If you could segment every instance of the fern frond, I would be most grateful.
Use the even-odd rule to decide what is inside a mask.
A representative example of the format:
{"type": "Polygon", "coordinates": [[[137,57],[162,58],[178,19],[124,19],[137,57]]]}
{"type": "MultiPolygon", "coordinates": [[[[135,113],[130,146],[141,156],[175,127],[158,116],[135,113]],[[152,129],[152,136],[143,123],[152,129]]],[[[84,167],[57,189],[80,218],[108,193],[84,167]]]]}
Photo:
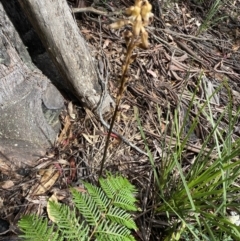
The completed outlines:
{"type": "Polygon", "coordinates": [[[136,205],[135,204],[137,200],[136,200],[135,196],[137,192],[135,187],[125,178],[121,176],[113,177],[115,176],[109,175],[106,179],[100,178],[99,181],[102,188],[108,197],[109,198],[113,200],[114,204],[127,210],[136,211],[137,211],[136,205]]]}
{"type": "Polygon", "coordinates": [[[106,212],[111,201],[105,194],[101,188],[92,185],[92,184],[84,182],[84,186],[85,186],[88,192],[91,196],[95,202],[98,206],[101,212],[106,212]]]}
{"type": "Polygon", "coordinates": [[[25,234],[20,235],[20,237],[27,241],[50,241],[48,240],[55,241],[61,241],[64,239],[63,238],[60,234],[58,228],[57,230],[53,224],[51,227],[48,227],[48,220],[44,218],[36,216],[37,215],[25,215],[18,223],[20,230],[25,234]]]}
{"type": "Polygon", "coordinates": [[[19,224],[20,228],[26,234],[22,236],[28,241],[53,241],[70,240],[88,241],[92,240],[113,241],[133,241],[135,240],[131,233],[131,229],[137,230],[137,227],[131,215],[126,212],[129,210],[137,210],[135,202],[137,201],[134,195],[136,191],[135,187],[129,183],[127,179],[118,176],[116,177],[109,175],[106,180],[102,179],[100,181],[101,187],[96,187],[88,183],[84,183],[87,191],[86,193],[80,193],[75,189],[71,189],[74,204],[74,209],[72,210],[67,206],[59,203],[56,201],[49,200],[47,207],[47,211],[50,218],[54,224],[49,228],[47,220],[39,217],[29,216],[23,217],[19,224]],[[79,211],[82,216],[78,217],[78,211],[79,211]]]}
{"type": "Polygon", "coordinates": [[[111,206],[107,214],[106,213],[106,218],[121,225],[128,227],[126,228],[137,230],[137,226],[136,225],[130,214],[129,214],[124,210],[117,207],[111,206]]]}
{"type": "Polygon", "coordinates": [[[49,201],[49,215],[50,215],[55,218],[54,219],[54,220],[62,234],[68,241],[72,240],[76,240],[83,241],[88,240],[87,238],[89,234],[89,229],[88,225],[83,223],[80,226],[79,218],[76,217],[76,212],[75,210],[71,210],[68,206],[55,202],[49,201]]]}
{"type": "Polygon", "coordinates": [[[125,210],[132,211],[137,211],[137,207],[136,206],[131,200],[130,201],[126,195],[126,197],[123,195],[119,195],[114,199],[113,204],[113,205],[121,208],[125,210]]]}
{"type": "Polygon", "coordinates": [[[86,220],[89,225],[93,226],[97,226],[99,221],[101,217],[101,214],[93,198],[87,193],[79,193],[76,189],[72,189],[71,191],[73,196],[73,200],[77,208],[86,220]]]}
{"type": "Polygon", "coordinates": [[[135,241],[134,237],[131,234],[130,230],[127,228],[118,224],[110,222],[111,221],[105,220],[97,227],[97,229],[95,234],[96,240],[101,241],[135,241]]]}

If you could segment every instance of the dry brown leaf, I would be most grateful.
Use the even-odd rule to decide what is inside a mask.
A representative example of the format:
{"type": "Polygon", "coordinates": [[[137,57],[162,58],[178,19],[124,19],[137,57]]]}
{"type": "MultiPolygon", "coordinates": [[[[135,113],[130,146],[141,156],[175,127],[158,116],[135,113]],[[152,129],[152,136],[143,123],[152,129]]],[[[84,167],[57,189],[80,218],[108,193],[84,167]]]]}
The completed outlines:
{"type": "Polygon", "coordinates": [[[1,188],[6,189],[8,189],[14,186],[14,182],[10,180],[6,180],[8,181],[5,181],[0,184],[1,188]]]}
{"type": "Polygon", "coordinates": [[[91,33],[91,30],[89,30],[85,28],[81,28],[81,33],[88,34],[86,33],[91,33]]]}
{"type": "Polygon", "coordinates": [[[69,165],[69,162],[67,160],[63,159],[60,159],[56,162],[62,165],[69,165]]]}
{"type": "Polygon", "coordinates": [[[126,122],[124,121],[129,119],[129,116],[124,114],[125,113],[121,112],[121,117],[124,122],[126,122]]]}
{"type": "Polygon", "coordinates": [[[60,201],[65,199],[69,197],[69,191],[68,189],[64,190],[60,190],[59,188],[55,187],[51,190],[57,198],[57,200],[61,200],[60,201]]]}
{"type": "Polygon", "coordinates": [[[40,182],[35,185],[34,186],[32,190],[33,190],[33,195],[39,195],[43,194],[47,191],[54,185],[58,178],[60,174],[59,173],[53,166],[51,166],[41,174],[40,182]]]}
{"type": "Polygon", "coordinates": [[[71,125],[70,119],[69,116],[66,116],[64,122],[65,120],[64,127],[62,130],[60,135],[58,139],[58,143],[62,143],[63,140],[67,138],[67,134],[69,129],[71,125]]]}
{"type": "Polygon", "coordinates": [[[70,175],[68,181],[71,182],[77,179],[77,172],[76,161],[74,157],[72,157],[74,156],[70,157],[69,161],[70,169],[70,175]]]}
{"type": "Polygon", "coordinates": [[[134,136],[134,140],[138,141],[142,140],[142,138],[140,134],[135,134],[134,136]]]}
{"type": "Polygon", "coordinates": [[[70,117],[74,120],[76,119],[76,114],[74,113],[74,109],[72,101],[70,103],[69,101],[68,108],[68,112],[70,117]]]}
{"type": "Polygon", "coordinates": [[[148,70],[146,71],[150,74],[155,78],[157,78],[157,74],[153,71],[152,70],[148,70]]]}
{"type": "Polygon", "coordinates": [[[110,42],[110,41],[111,40],[107,39],[104,41],[103,48],[104,50],[107,46],[108,48],[108,46],[110,42]]]}
{"type": "Polygon", "coordinates": [[[179,77],[175,71],[170,71],[170,74],[168,71],[168,75],[175,78],[176,80],[181,81],[183,80],[180,76],[179,77]]]}
{"type": "Polygon", "coordinates": [[[84,133],[82,133],[83,137],[91,144],[93,144],[93,142],[89,137],[91,136],[84,133]]]}
{"type": "Polygon", "coordinates": [[[238,50],[240,47],[238,44],[233,45],[235,44],[233,44],[232,49],[234,52],[238,51],[238,50]]]}
{"type": "Polygon", "coordinates": [[[122,104],[121,107],[121,109],[128,110],[132,107],[131,106],[127,104],[122,104]]]}
{"type": "Polygon", "coordinates": [[[188,60],[188,54],[186,53],[181,56],[175,56],[173,57],[169,55],[165,52],[166,53],[164,53],[167,59],[168,61],[169,59],[169,61],[173,59],[178,62],[182,62],[186,60],[187,58],[188,60]]]}
{"type": "Polygon", "coordinates": [[[73,187],[74,189],[81,193],[87,193],[87,191],[84,187],[78,186],[80,187],[75,186],[77,187],[73,187]]]}
{"type": "Polygon", "coordinates": [[[2,209],[4,205],[3,200],[0,196],[0,208],[2,209]]]}
{"type": "Polygon", "coordinates": [[[184,72],[187,70],[182,67],[179,67],[175,65],[172,64],[169,66],[169,70],[173,71],[177,71],[184,72]]]}

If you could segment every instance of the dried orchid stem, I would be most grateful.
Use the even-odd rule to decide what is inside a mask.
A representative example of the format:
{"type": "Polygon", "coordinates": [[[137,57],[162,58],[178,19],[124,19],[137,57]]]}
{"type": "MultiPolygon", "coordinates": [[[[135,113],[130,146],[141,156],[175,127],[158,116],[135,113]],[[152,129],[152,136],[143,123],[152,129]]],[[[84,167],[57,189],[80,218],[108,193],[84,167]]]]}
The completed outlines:
{"type": "Polygon", "coordinates": [[[126,88],[127,80],[128,82],[128,77],[127,73],[130,65],[134,59],[133,55],[133,50],[137,47],[144,48],[144,49],[148,48],[149,43],[148,42],[148,34],[144,28],[150,23],[153,16],[151,12],[152,6],[147,0],[135,0],[135,4],[125,10],[125,14],[129,16],[129,19],[123,19],[111,24],[110,28],[114,29],[118,29],[125,26],[130,24],[132,27],[132,32],[128,31],[125,32],[125,37],[127,45],[127,51],[125,61],[123,65],[122,73],[120,81],[120,85],[117,96],[115,109],[113,114],[108,133],[105,145],[99,176],[100,178],[102,175],[103,169],[107,154],[108,146],[109,146],[110,138],[118,111],[123,94],[126,88]]]}
{"type": "Polygon", "coordinates": [[[113,115],[111,121],[110,126],[107,137],[104,149],[103,158],[102,157],[100,172],[99,177],[103,176],[102,175],[103,169],[107,154],[108,146],[109,146],[110,138],[113,128],[115,120],[117,115],[121,100],[123,94],[126,86],[127,80],[127,73],[130,63],[130,59],[132,55],[134,48],[136,45],[133,37],[131,40],[131,42],[128,47],[125,62],[125,68],[120,80],[120,85],[117,96],[116,103],[113,115]]]}

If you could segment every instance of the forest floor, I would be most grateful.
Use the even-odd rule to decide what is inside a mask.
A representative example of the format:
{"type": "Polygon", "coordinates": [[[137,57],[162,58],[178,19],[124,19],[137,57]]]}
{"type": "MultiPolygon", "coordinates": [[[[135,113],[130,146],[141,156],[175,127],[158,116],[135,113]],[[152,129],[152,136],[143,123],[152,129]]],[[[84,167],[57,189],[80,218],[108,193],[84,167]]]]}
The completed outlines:
{"type": "MultiPolygon", "coordinates": [[[[214,148],[214,140],[210,139],[205,147],[205,141],[213,127],[200,108],[199,104],[204,102],[211,97],[210,103],[212,114],[216,121],[226,109],[231,101],[233,117],[238,111],[240,104],[240,1],[230,1],[219,9],[214,18],[208,21],[206,26],[202,26],[210,8],[210,3],[195,4],[190,1],[183,1],[152,1],[154,20],[148,28],[150,46],[147,50],[136,49],[137,58],[131,65],[129,72],[130,77],[120,105],[119,112],[113,129],[140,150],[141,153],[116,136],[112,135],[105,164],[103,170],[115,173],[120,173],[127,177],[139,190],[139,204],[143,212],[136,221],[140,229],[137,240],[163,240],[164,229],[169,226],[167,219],[164,215],[156,217],[152,209],[154,204],[153,200],[156,190],[152,165],[147,154],[146,144],[152,154],[152,160],[155,167],[159,166],[158,172],[161,172],[161,163],[164,157],[175,151],[176,143],[188,136],[182,155],[181,164],[185,171],[191,166],[196,157],[203,149],[207,150],[212,149],[210,159],[216,158],[217,152],[214,148]],[[181,138],[176,133],[176,123],[181,132],[181,138]],[[196,116],[199,121],[192,128],[196,116]],[[179,120],[174,119],[177,111],[179,120]],[[141,135],[140,128],[146,136],[141,135]]],[[[60,174],[54,178],[50,186],[54,185],[54,191],[63,196],[67,193],[68,184],[79,185],[83,179],[96,183],[98,176],[107,134],[107,130],[90,110],[84,109],[69,102],[67,111],[61,115],[63,127],[55,147],[45,158],[38,161],[45,167],[54,161],[58,162],[60,174]]],[[[108,76],[107,82],[109,91],[113,98],[117,95],[122,66],[126,52],[126,46],[122,36],[123,30],[110,30],[109,24],[122,17],[121,10],[132,5],[132,1],[126,0],[104,1],[92,6],[95,10],[81,12],[75,14],[79,28],[87,42],[93,57],[97,60],[100,70],[108,76]],[[98,14],[96,10],[106,12],[106,16],[98,14]]],[[[231,136],[232,142],[240,139],[240,120],[238,116],[233,127],[231,136]]],[[[218,127],[221,132],[229,127],[229,118],[222,118],[219,122],[218,127]]],[[[72,7],[89,7],[88,2],[71,0],[72,7]]],[[[112,115],[104,116],[105,121],[110,123],[112,115]]],[[[41,214],[40,200],[35,206],[41,214]]],[[[180,176],[175,172],[175,179],[180,176]]],[[[32,206],[28,206],[27,214],[32,206]]]]}

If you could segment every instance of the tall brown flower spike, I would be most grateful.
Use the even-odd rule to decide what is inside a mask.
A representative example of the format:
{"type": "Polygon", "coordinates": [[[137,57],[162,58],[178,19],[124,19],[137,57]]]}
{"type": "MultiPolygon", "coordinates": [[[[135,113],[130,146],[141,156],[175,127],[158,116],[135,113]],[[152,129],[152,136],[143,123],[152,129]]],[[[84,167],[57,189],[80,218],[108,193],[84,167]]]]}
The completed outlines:
{"type": "Polygon", "coordinates": [[[125,9],[125,15],[129,17],[128,18],[119,20],[111,24],[110,23],[110,28],[113,29],[118,29],[131,25],[132,27],[132,31],[133,37],[131,38],[135,38],[139,36],[141,36],[141,40],[139,42],[139,40],[135,42],[135,46],[137,46],[143,48],[147,48],[149,44],[148,43],[148,35],[144,27],[145,27],[151,23],[151,19],[152,21],[154,15],[151,11],[152,9],[152,5],[146,0],[135,0],[135,5],[125,9]]]}
{"type": "Polygon", "coordinates": [[[127,48],[126,57],[124,62],[122,65],[122,73],[120,81],[120,84],[116,100],[116,104],[113,116],[111,122],[104,150],[103,158],[102,159],[100,173],[99,175],[101,178],[102,174],[103,168],[107,153],[110,137],[117,114],[121,99],[127,84],[129,77],[127,73],[129,67],[132,62],[136,59],[137,55],[133,54],[133,50],[138,47],[145,49],[149,48],[148,34],[145,27],[149,25],[153,19],[152,6],[147,0],[135,0],[134,6],[125,9],[125,14],[127,17],[127,19],[121,19],[109,25],[111,29],[119,29],[127,26],[131,26],[131,30],[126,30],[123,35],[125,39],[127,48]]]}

